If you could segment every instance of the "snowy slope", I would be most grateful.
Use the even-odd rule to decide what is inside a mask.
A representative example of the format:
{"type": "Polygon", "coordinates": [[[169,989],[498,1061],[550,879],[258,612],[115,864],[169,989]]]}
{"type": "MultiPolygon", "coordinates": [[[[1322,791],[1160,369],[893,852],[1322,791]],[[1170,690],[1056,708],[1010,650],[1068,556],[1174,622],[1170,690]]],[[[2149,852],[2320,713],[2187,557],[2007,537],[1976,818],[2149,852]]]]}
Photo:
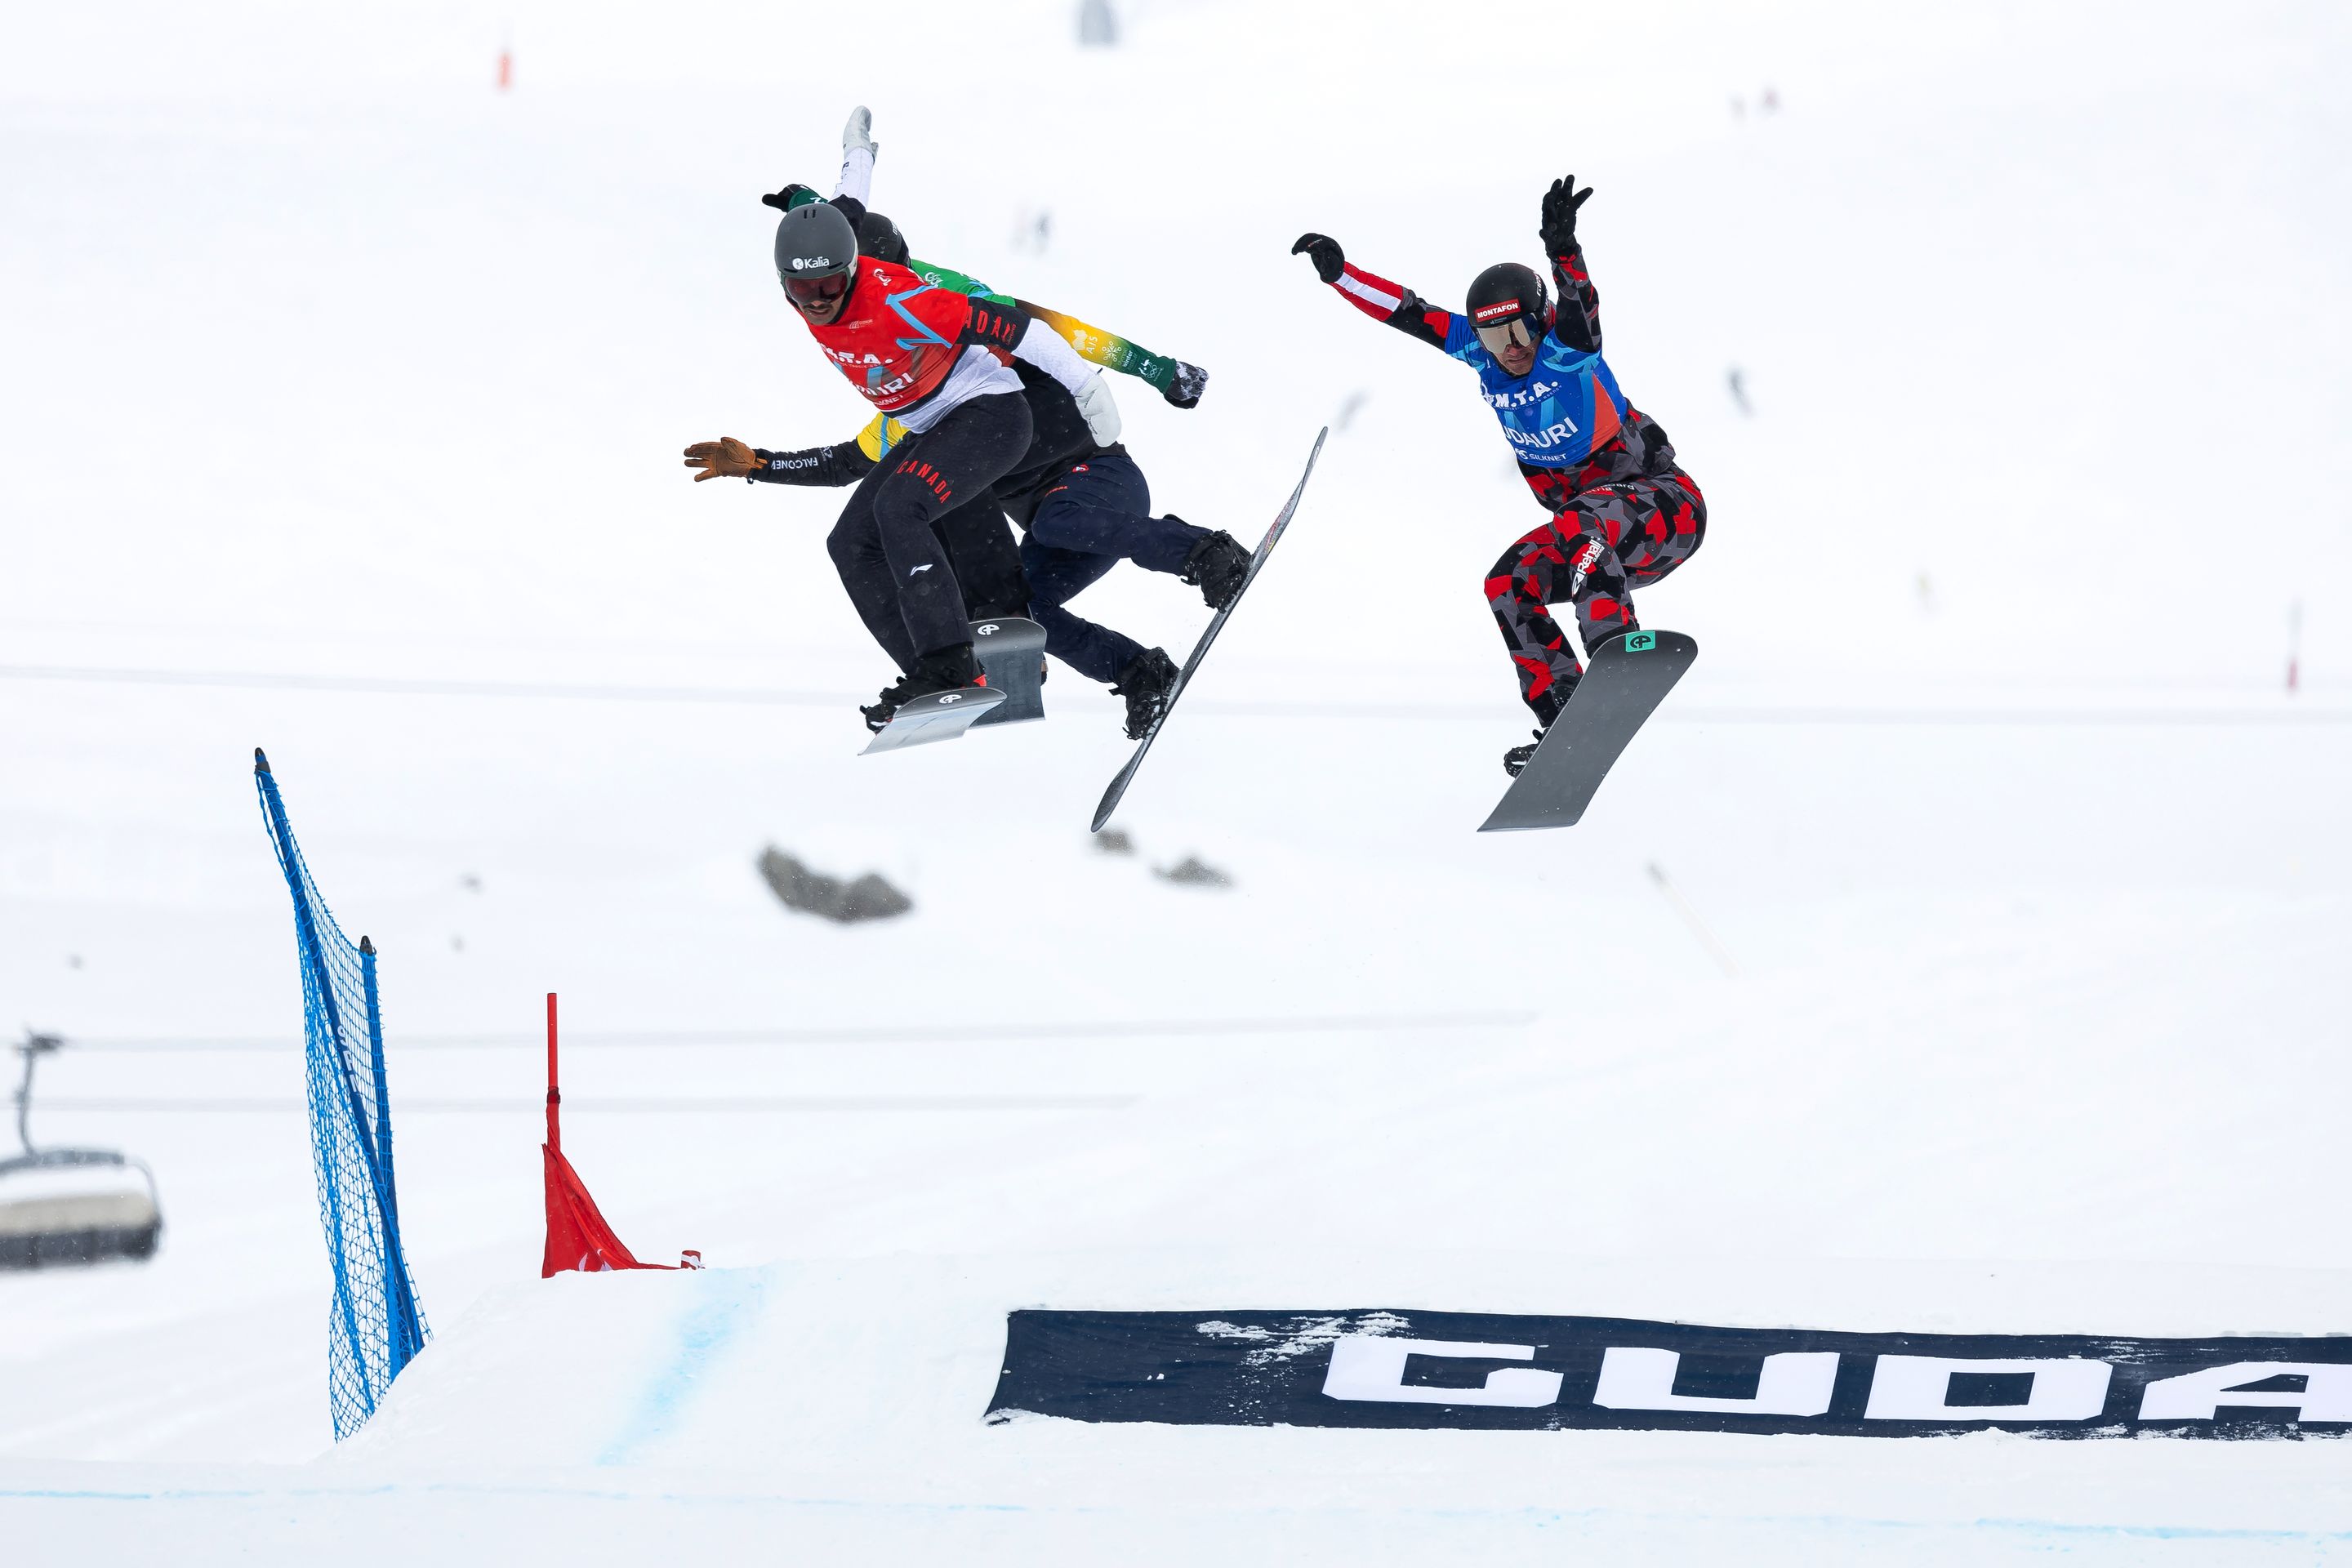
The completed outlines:
{"type": "Polygon", "coordinates": [[[658,1276],[569,1277],[493,1290],[414,1365],[371,1427],[320,1464],[294,1468],[21,1463],[9,1467],[19,1509],[100,1554],[138,1553],[166,1530],[209,1553],[331,1552],[363,1563],[410,1561],[421,1549],[476,1556],[502,1538],[613,1560],[686,1537],[701,1555],[787,1550],[877,1560],[1196,1562],[1223,1543],[1251,1555],[1388,1563],[1556,1561],[1562,1549],[1641,1564],[1711,1561],[1731,1552],[1760,1561],[1984,1563],[2063,1553],[2090,1562],[2316,1562],[2351,1547],[2339,1444],[2054,1443],[1986,1435],[1964,1439],[1728,1438],[1705,1434],[1323,1430],[979,1422],[1001,1360],[1003,1313],[1034,1300],[1178,1307],[1212,1300],[1409,1300],[1440,1268],[1496,1304],[1813,1314],[1857,1310],[1990,1324],[2100,1321],[2119,1286],[2142,1297],[2141,1323],[2175,1328],[2248,1310],[2325,1317],[2341,1295],[2341,1273],[2210,1270],[2187,1289],[2173,1269],[2050,1269],[1997,1283],[1979,1269],[1879,1264],[1786,1268],[1594,1265],[1516,1254],[1412,1250],[1385,1257],[1308,1247],[1279,1255],[1188,1249],[993,1258],[898,1258],[658,1276]]]}
{"type": "MultiPolygon", "coordinates": [[[[0,1012],[94,1042],[47,1069],[37,1133],[133,1146],[158,1169],[171,1228],[152,1267],[0,1279],[0,1529],[37,1547],[295,1558],[399,1521],[451,1543],[502,1530],[619,1552],[681,1534],[899,1558],[1199,1555],[1271,1541],[1298,1558],[1683,1561],[2147,1554],[2305,1561],[2344,1551],[2343,1447],[981,1427],[1010,1305],[1284,1306],[1345,1300],[1850,1329],[2158,1333],[2342,1331],[2352,1259],[2341,1215],[2352,715],[2347,139],[2341,8],[1741,6],[1700,3],[1564,14],[1530,35],[1523,8],[1154,4],[1115,56],[1077,52],[1061,3],[918,11],[961,62],[942,79],[825,60],[806,16],[747,6],[656,23],[615,7],[79,8],[20,19],[0,85],[0,1012]],[[1056,675],[1052,724],[862,762],[852,702],[881,682],[817,545],[835,498],[685,482],[677,448],[722,431],[773,447],[846,437],[861,415],[802,344],[769,275],[763,188],[826,175],[842,114],[875,108],[878,202],[934,257],[1212,367],[1197,412],[1118,387],[1160,506],[1253,533],[1286,491],[1314,431],[1359,395],[1284,547],[1129,799],[1137,859],[1090,847],[1085,816],[1123,755],[1109,701],[1056,675]],[[1306,227],[1441,300],[1501,256],[1532,259],[1536,195],[1570,169],[1598,187],[1584,223],[1621,378],[1673,434],[1715,509],[1706,550],[1642,611],[1701,638],[1702,663],[1574,835],[1476,838],[1521,721],[1476,582],[1533,514],[1463,373],[1328,299],[1286,247],[1306,227]],[[301,1119],[290,923],[249,793],[251,745],[267,744],[325,892],[383,952],[404,1209],[436,1344],[379,1431],[323,1462],[322,1277],[301,1119]],[[537,999],[553,988],[574,1031],[566,1145],[631,1244],[721,1265],[705,1278],[537,1281],[537,999]],[[750,870],[766,843],[909,888],[912,917],[845,931],[785,915],[750,870]],[[698,1311],[760,1296],[719,1400],[640,1445],[623,1441],[698,1311]],[[816,1404],[755,1417],[808,1334],[839,1346],[816,1404]],[[1737,966],[1726,973],[1652,881],[1664,866],[1737,966]],[[1192,852],[1234,875],[1224,894],[1150,875],[1192,852]],[[554,697],[554,687],[692,689],[694,701],[554,697]],[[404,695],[291,689],[284,677],[383,679],[404,695]],[[2303,692],[2279,691],[2299,599],[2303,692]],[[1019,249],[1015,218],[1044,209],[1053,246],[1019,249]],[[510,31],[517,89],[488,87],[510,31]]],[[[1121,574],[1079,607],[1176,645],[1203,614],[1170,584],[1121,574]]]]}

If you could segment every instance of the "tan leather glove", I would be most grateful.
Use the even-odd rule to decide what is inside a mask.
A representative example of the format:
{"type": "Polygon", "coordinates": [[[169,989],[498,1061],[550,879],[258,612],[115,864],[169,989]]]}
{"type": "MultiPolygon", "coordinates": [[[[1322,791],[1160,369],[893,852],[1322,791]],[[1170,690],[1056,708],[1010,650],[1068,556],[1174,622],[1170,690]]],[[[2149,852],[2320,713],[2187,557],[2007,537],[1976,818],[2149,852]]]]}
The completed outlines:
{"type": "Polygon", "coordinates": [[[750,447],[732,437],[723,437],[715,442],[698,442],[684,449],[687,468],[699,469],[694,476],[696,483],[713,478],[748,477],[763,468],[762,462],[750,447]]]}

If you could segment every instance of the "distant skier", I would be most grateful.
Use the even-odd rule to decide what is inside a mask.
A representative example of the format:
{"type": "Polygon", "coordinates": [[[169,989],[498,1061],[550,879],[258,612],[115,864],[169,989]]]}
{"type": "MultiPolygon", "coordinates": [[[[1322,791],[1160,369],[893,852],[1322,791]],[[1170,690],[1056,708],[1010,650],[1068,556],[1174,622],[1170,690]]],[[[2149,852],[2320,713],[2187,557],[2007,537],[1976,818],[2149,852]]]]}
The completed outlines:
{"type": "MultiPolygon", "coordinates": [[[[1539,231],[1565,308],[1556,310],[1538,275],[1516,262],[1492,266],[1474,279],[1461,316],[1433,307],[1407,289],[1349,264],[1336,240],[1310,232],[1292,247],[1310,258],[1318,277],[1360,310],[1472,366],[1533,494],[1555,517],[1515,542],[1486,575],[1485,593],[1519,674],[1521,694],[1545,731],[1558,718],[1583,669],[1547,605],[1572,602],[1587,658],[1610,638],[1637,627],[1628,585],[1654,584],[1688,558],[1705,538],[1706,510],[1699,489],[1681,468],[1664,429],[1627,404],[1602,353],[1598,303],[1575,231],[1577,211],[1593,192],[1575,190],[1573,176],[1554,182],[1542,201],[1539,231]]],[[[1506,752],[1506,770],[1516,777],[1536,749],[1532,742],[1506,752]]]]}

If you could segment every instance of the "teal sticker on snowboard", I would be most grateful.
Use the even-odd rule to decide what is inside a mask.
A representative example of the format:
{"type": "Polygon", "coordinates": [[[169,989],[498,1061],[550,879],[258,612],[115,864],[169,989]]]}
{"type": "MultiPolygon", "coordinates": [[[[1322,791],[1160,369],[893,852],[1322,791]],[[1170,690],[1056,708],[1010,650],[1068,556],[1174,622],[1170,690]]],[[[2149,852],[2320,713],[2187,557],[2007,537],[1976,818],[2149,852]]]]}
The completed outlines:
{"type": "Polygon", "coordinates": [[[1656,647],[1656,635],[1649,631],[1636,631],[1626,635],[1622,647],[1626,652],[1643,652],[1651,651],[1656,647]]]}

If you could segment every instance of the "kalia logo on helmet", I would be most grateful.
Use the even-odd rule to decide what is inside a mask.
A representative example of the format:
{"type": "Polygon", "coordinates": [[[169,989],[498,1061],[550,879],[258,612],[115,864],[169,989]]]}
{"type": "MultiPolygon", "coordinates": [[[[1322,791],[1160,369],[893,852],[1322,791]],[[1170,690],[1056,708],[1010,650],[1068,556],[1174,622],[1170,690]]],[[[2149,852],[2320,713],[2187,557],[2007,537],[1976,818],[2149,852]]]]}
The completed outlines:
{"type": "Polygon", "coordinates": [[[829,257],[803,258],[796,257],[792,259],[791,265],[793,270],[803,270],[809,268],[828,268],[835,265],[829,257]]]}

